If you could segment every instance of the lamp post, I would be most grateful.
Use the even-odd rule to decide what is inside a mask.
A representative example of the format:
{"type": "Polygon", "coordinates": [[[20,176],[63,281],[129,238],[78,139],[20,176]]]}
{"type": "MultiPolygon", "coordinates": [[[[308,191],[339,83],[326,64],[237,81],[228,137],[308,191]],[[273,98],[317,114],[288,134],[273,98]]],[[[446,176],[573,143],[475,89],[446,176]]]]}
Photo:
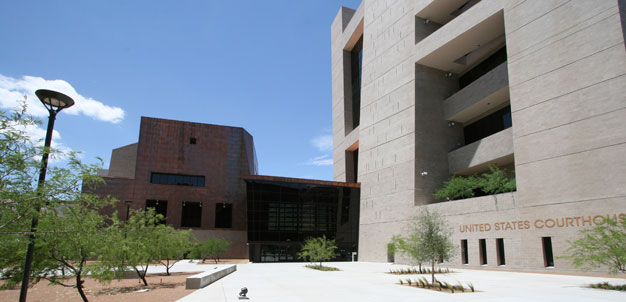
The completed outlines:
{"type": "Polygon", "coordinates": [[[131,204],[132,206],[133,201],[127,200],[124,202],[126,205],[126,213],[125,222],[128,222],[129,216],[129,212],[131,204]]]}
{"type": "MultiPolygon", "coordinates": [[[[59,92],[45,89],[40,89],[35,92],[38,98],[49,112],[49,116],[45,141],[41,164],[40,172],[37,189],[37,195],[41,197],[41,190],[43,187],[45,180],[52,136],[55,119],[57,114],[63,109],[68,108],[74,105],[74,100],[68,96],[59,92]]],[[[21,302],[25,302],[27,294],[29,280],[34,251],[35,235],[38,224],[38,214],[40,210],[40,205],[37,205],[35,214],[32,219],[29,237],[29,243],[26,256],[19,300],[21,302]]]]}

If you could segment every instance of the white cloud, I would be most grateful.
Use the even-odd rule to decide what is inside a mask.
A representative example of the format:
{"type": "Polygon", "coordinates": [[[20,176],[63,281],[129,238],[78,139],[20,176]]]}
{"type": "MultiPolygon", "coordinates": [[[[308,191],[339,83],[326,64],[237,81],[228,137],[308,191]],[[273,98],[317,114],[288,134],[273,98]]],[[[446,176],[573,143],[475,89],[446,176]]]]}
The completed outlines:
{"type": "MultiPolygon", "coordinates": [[[[50,158],[50,162],[53,163],[59,162],[67,159],[66,155],[74,150],[69,147],[65,145],[61,142],[62,137],[58,131],[54,130],[53,131],[51,147],[60,152],[55,152],[51,154],[50,158]]],[[[18,126],[17,129],[23,131],[24,135],[28,137],[32,143],[36,146],[43,146],[46,133],[46,129],[39,127],[36,125],[29,125],[25,127],[18,126]]],[[[77,155],[79,158],[83,156],[79,154],[77,155]]]]}
{"type": "Polygon", "coordinates": [[[328,155],[323,155],[308,160],[305,164],[305,165],[322,166],[332,166],[333,164],[333,159],[328,155]]]}
{"type": "Polygon", "coordinates": [[[324,152],[332,151],[333,145],[333,139],[332,135],[322,135],[317,137],[316,137],[311,140],[311,144],[316,147],[319,151],[324,152]]]}
{"type": "Polygon", "coordinates": [[[106,105],[101,102],[80,94],[67,82],[63,80],[47,80],[41,77],[25,76],[20,79],[5,76],[0,74],[0,107],[10,109],[17,108],[19,100],[23,100],[24,96],[27,96],[28,113],[38,117],[48,117],[48,112],[39,101],[34,92],[39,89],[48,89],[61,92],[69,96],[75,101],[75,105],[62,111],[72,115],[85,115],[97,120],[114,123],[120,123],[124,118],[125,113],[122,108],[106,105]]]}

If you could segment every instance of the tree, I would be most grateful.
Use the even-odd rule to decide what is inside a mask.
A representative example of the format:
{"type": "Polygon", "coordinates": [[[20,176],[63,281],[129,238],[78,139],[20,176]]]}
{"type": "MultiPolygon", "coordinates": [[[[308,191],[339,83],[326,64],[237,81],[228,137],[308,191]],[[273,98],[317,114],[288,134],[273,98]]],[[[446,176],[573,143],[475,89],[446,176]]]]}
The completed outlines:
{"type": "Polygon", "coordinates": [[[35,239],[35,251],[29,278],[31,286],[43,278],[55,284],[62,284],[68,274],[76,279],[75,284],[83,300],[88,301],[82,289],[82,277],[89,273],[100,281],[110,278],[100,269],[94,270],[85,260],[97,258],[98,250],[106,241],[99,237],[107,232],[100,232],[105,218],[97,214],[97,208],[108,201],[96,196],[82,193],[82,186],[96,186],[104,181],[96,174],[101,165],[84,165],[79,161],[76,153],[64,153],[54,149],[45,150],[37,145],[27,134],[29,129],[38,125],[39,121],[26,114],[25,102],[21,102],[21,107],[10,112],[0,111],[0,255],[0,269],[5,280],[3,287],[10,287],[22,280],[26,250],[30,240],[30,224],[33,217],[38,216],[40,221],[35,239]],[[36,186],[36,180],[39,173],[41,156],[45,151],[50,153],[50,158],[65,158],[66,164],[50,165],[47,169],[47,179],[43,186],[36,186]]]}
{"type": "Polygon", "coordinates": [[[308,260],[312,262],[319,262],[319,266],[322,267],[322,261],[327,261],[337,256],[337,247],[334,238],[333,240],[327,239],[325,235],[321,236],[323,237],[319,237],[306,239],[304,244],[301,249],[301,252],[298,253],[298,257],[304,260],[308,260]]]}
{"type": "Polygon", "coordinates": [[[121,223],[121,234],[123,238],[120,242],[119,250],[123,252],[111,258],[115,264],[110,266],[118,267],[123,270],[127,266],[131,266],[135,271],[145,286],[148,286],[146,275],[150,264],[157,263],[160,259],[158,258],[161,235],[167,227],[159,223],[163,219],[163,215],[156,214],[155,209],[149,208],[145,210],[131,210],[131,214],[127,222],[121,223]]]}
{"type": "MultiPolygon", "coordinates": [[[[26,134],[26,130],[39,124],[39,121],[26,114],[25,99],[20,107],[10,112],[0,110],[0,231],[7,233],[24,231],[28,230],[28,223],[32,217],[35,206],[41,203],[34,186],[39,167],[39,160],[43,149],[37,148],[26,134]]],[[[3,236],[4,241],[10,241],[16,239],[9,236],[3,236]]]]}
{"type": "Polygon", "coordinates": [[[38,254],[46,259],[38,266],[42,268],[38,275],[56,285],[73,287],[64,283],[69,275],[75,280],[74,285],[84,302],[88,301],[83,289],[84,277],[88,275],[101,282],[111,281],[115,276],[114,272],[111,267],[106,267],[99,261],[108,245],[114,244],[115,237],[110,235],[117,230],[107,225],[107,217],[102,215],[97,211],[102,207],[103,203],[98,196],[84,194],[83,199],[78,203],[59,208],[54,210],[48,209],[48,213],[42,216],[40,227],[41,233],[37,238],[38,254]],[[88,260],[97,260],[88,262],[88,260]]]}
{"type": "Polygon", "coordinates": [[[619,219],[615,219],[605,218],[604,224],[595,226],[594,228],[580,231],[581,237],[575,241],[567,241],[571,245],[567,250],[568,255],[563,258],[569,258],[573,260],[573,265],[578,268],[589,269],[601,266],[606,266],[612,274],[622,273],[626,273],[626,216],[619,219]]]}
{"type": "Polygon", "coordinates": [[[423,209],[413,220],[413,222],[410,233],[407,237],[401,237],[398,249],[408,254],[417,263],[430,262],[431,266],[432,283],[435,284],[435,263],[449,260],[453,253],[454,247],[450,239],[452,235],[452,231],[443,217],[436,212],[432,212],[427,209],[423,209]]]}
{"type": "Polygon", "coordinates": [[[420,273],[422,270],[422,264],[426,261],[425,254],[421,253],[421,239],[416,233],[411,233],[406,237],[394,236],[391,243],[395,246],[397,250],[408,255],[411,259],[413,265],[418,265],[420,273]]]}
{"type": "Polygon", "coordinates": [[[216,264],[218,263],[220,258],[222,254],[226,252],[231,244],[231,242],[225,239],[217,237],[211,237],[207,240],[199,243],[194,246],[193,251],[193,257],[196,258],[202,259],[202,263],[204,263],[206,259],[210,258],[214,260],[216,264]]]}
{"type": "Polygon", "coordinates": [[[183,259],[185,254],[189,252],[192,246],[193,238],[191,232],[188,230],[177,230],[170,226],[165,226],[161,225],[157,230],[156,239],[155,258],[159,259],[160,263],[166,267],[166,274],[170,275],[169,271],[176,262],[183,259]]]}

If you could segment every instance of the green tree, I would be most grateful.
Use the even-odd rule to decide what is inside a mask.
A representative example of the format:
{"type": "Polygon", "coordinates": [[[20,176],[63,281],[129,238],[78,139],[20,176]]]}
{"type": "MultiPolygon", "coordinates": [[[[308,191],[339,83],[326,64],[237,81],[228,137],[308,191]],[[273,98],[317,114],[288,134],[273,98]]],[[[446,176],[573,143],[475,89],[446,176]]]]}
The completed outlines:
{"type": "Polygon", "coordinates": [[[392,238],[392,242],[395,246],[398,251],[407,255],[411,258],[412,265],[418,265],[420,273],[422,270],[422,264],[428,260],[425,254],[421,253],[421,239],[417,233],[412,233],[405,237],[397,236],[397,235],[392,238]]]}
{"type": "Polygon", "coordinates": [[[198,243],[194,246],[193,251],[193,257],[196,258],[202,259],[202,263],[204,263],[206,259],[213,259],[217,265],[220,258],[228,249],[231,244],[231,242],[225,239],[217,237],[210,237],[208,240],[198,243]]]}
{"type": "Polygon", "coordinates": [[[423,209],[413,220],[410,232],[408,236],[400,238],[398,246],[399,250],[408,254],[416,263],[429,262],[431,265],[432,283],[434,284],[435,263],[449,260],[453,253],[454,247],[451,241],[452,231],[443,217],[436,212],[432,212],[427,209],[423,209]]]}
{"type": "Polygon", "coordinates": [[[29,240],[31,219],[37,214],[40,220],[35,239],[35,250],[29,284],[33,285],[41,279],[46,279],[55,284],[62,284],[63,276],[58,275],[58,269],[75,278],[78,291],[86,302],[86,298],[82,289],[82,278],[87,272],[102,281],[108,277],[91,270],[85,259],[95,257],[101,241],[84,244],[93,237],[101,234],[94,229],[104,227],[101,223],[103,218],[97,214],[96,208],[107,201],[93,195],[83,194],[82,186],[95,186],[104,182],[96,173],[101,166],[97,165],[84,165],[78,159],[76,153],[64,153],[54,149],[46,150],[38,145],[26,134],[30,126],[34,127],[40,123],[26,113],[25,101],[19,108],[10,112],[0,111],[0,255],[0,269],[5,280],[4,287],[10,287],[22,280],[26,251],[29,240]],[[65,158],[65,164],[48,165],[45,185],[37,186],[37,177],[39,173],[41,156],[44,151],[50,152],[50,158],[65,158]]]}
{"type": "Polygon", "coordinates": [[[570,245],[564,258],[568,258],[573,260],[573,265],[578,268],[587,269],[596,268],[602,266],[606,266],[612,274],[622,273],[626,273],[626,216],[619,219],[605,219],[604,224],[596,226],[593,228],[580,231],[581,237],[575,241],[567,241],[570,245]]]}
{"type": "Polygon", "coordinates": [[[68,277],[74,278],[74,285],[84,302],[88,300],[83,289],[84,277],[88,275],[101,282],[111,281],[115,276],[114,272],[111,267],[106,267],[99,261],[108,245],[114,244],[115,237],[111,232],[116,232],[115,228],[109,227],[106,220],[110,217],[103,216],[97,211],[103,206],[103,202],[96,196],[84,194],[83,199],[78,203],[61,207],[57,209],[48,211],[40,220],[40,233],[37,238],[36,244],[40,257],[46,257],[38,266],[42,269],[38,273],[41,278],[45,279],[56,285],[71,287],[65,283],[68,277]]]}
{"type": "MultiPolygon", "coordinates": [[[[21,107],[9,112],[0,110],[0,231],[4,234],[12,232],[28,231],[29,222],[32,217],[35,206],[40,205],[43,198],[38,197],[34,186],[39,167],[39,161],[42,149],[35,147],[30,137],[26,135],[27,128],[38,125],[39,121],[26,114],[26,108],[25,101],[21,101],[21,107]]],[[[8,242],[16,239],[10,236],[4,236],[0,240],[8,242]]],[[[51,170],[48,174],[54,174],[51,170]]]]}
{"type": "Polygon", "coordinates": [[[299,259],[308,260],[312,262],[319,262],[319,266],[322,267],[322,261],[327,261],[337,256],[336,250],[338,249],[334,239],[333,240],[327,239],[325,235],[321,236],[323,237],[319,237],[306,239],[298,255],[299,259]]]}
{"type": "Polygon", "coordinates": [[[169,271],[175,263],[183,259],[184,255],[190,251],[192,247],[193,238],[190,230],[177,230],[170,226],[157,227],[156,242],[157,246],[155,248],[155,258],[159,259],[159,263],[166,267],[166,275],[170,275],[169,271]]]}
{"type": "Polygon", "coordinates": [[[121,232],[117,234],[123,236],[123,239],[119,241],[118,247],[121,252],[110,258],[115,265],[109,265],[125,270],[126,266],[132,267],[146,287],[148,285],[146,277],[149,266],[159,262],[159,250],[160,240],[163,234],[166,230],[167,226],[160,224],[163,216],[155,212],[151,207],[145,210],[132,210],[127,222],[121,223],[121,232]]]}

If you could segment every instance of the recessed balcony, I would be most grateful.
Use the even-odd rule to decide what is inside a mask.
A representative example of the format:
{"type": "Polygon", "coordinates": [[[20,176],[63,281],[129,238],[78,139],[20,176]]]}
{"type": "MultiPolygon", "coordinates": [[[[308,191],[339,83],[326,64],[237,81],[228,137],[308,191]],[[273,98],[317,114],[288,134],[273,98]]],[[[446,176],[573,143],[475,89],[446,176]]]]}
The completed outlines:
{"type": "Polygon", "coordinates": [[[463,175],[472,174],[483,170],[487,170],[489,165],[506,166],[513,163],[513,141],[512,128],[509,128],[486,137],[448,153],[449,172],[452,174],[459,174],[463,175]]]}
{"type": "Polygon", "coordinates": [[[460,123],[465,123],[469,122],[483,114],[496,108],[509,101],[508,70],[506,61],[504,62],[464,88],[454,94],[444,101],[444,117],[446,120],[460,123]]]}
{"type": "Polygon", "coordinates": [[[493,1],[483,1],[476,4],[475,9],[469,10],[446,24],[427,37],[418,42],[416,46],[416,63],[425,66],[456,74],[461,74],[473,67],[505,45],[503,8],[493,1]]]}

